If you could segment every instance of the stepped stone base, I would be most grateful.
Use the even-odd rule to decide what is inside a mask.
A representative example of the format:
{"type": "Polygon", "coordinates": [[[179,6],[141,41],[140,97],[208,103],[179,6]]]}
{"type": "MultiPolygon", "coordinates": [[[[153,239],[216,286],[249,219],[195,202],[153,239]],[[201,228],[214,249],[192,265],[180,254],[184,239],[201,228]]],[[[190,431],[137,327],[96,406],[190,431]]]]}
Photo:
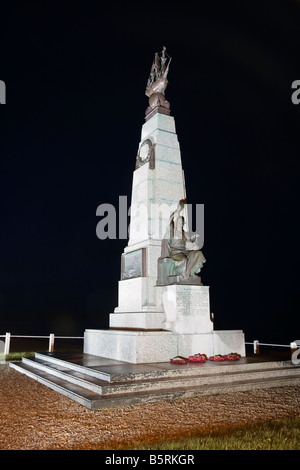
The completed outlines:
{"type": "Polygon", "coordinates": [[[289,361],[265,361],[255,358],[242,358],[234,363],[226,362],[219,363],[207,361],[206,363],[189,363],[185,365],[176,365],[169,362],[163,363],[133,364],[80,353],[61,352],[59,353],[36,353],[34,358],[29,359],[23,358],[22,362],[11,362],[10,366],[58,392],[91,409],[96,409],[108,407],[115,407],[192,397],[207,394],[232,393],[236,391],[244,391],[256,389],[296,385],[300,385],[300,366],[295,366],[289,361]]]}

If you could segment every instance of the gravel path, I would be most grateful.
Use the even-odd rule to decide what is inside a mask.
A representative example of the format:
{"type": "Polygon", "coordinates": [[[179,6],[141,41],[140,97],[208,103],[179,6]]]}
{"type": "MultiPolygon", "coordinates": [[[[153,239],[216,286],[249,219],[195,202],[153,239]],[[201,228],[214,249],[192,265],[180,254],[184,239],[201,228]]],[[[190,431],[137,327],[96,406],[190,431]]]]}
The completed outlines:
{"type": "Polygon", "coordinates": [[[0,419],[1,429],[0,450],[26,450],[83,449],[120,449],[134,444],[159,440],[224,428],[300,415],[300,386],[255,390],[251,392],[238,392],[233,395],[228,394],[185,399],[167,402],[91,411],[12,369],[7,365],[0,365],[0,419]]]}

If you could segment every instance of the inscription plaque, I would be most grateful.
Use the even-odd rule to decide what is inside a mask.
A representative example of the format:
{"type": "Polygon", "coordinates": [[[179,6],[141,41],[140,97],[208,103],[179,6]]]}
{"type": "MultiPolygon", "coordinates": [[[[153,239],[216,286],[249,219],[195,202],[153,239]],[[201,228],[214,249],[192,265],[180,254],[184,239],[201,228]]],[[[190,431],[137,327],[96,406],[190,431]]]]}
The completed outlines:
{"type": "Polygon", "coordinates": [[[146,276],[146,250],[147,249],[144,248],[128,253],[122,255],[121,262],[121,280],[131,279],[133,278],[146,276]]]}

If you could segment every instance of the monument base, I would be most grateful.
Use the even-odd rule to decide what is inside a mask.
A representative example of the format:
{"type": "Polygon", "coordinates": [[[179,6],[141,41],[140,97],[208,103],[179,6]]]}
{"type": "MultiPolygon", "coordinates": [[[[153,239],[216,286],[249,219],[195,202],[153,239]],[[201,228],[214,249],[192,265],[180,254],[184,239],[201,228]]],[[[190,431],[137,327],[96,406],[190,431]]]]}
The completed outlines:
{"type": "Polygon", "coordinates": [[[198,285],[170,285],[162,287],[158,287],[162,301],[162,311],[149,311],[150,306],[141,307],[142,302],[138,295],[134,295],[135,290],[146,283],[144,278],[140,278],[119,282],[120,305],[110,317],[110,329],[106,330],[86,329],[84,340],[84,353],[135,364],[143,363],[168,362],[174,357],[178,355],[186,357],[199,353],[203,353],[209,356],[220,354],[224,355],[233,351],[245,357],[245,341],[242,330],[215,331],[210,311],[209,286],[198,285]],[[120,307],[124,309],[120,312],[120,307]]]}
{"type": "Polygon", "coordinates": [[[108,329],[110,330],[97,330],[87,329],[84,335],[84,353],[136,364],[143,363],[158,362],[169,362],[171,358],[179,355],[187,357],[199,353],[204,353],[208,356],[220,354],[227,354],[234,351],[244,357],[246,355],[244,334],[241,330],[213,331],[209,333],[191,334],[180,334],[169,331],[159,330],[145,331],[108,329]]]}
{"type": "Polygon", "coordinates": [[[167,362],[173,357],[177,355],[177,343],[176,338],[172,332],[157,330],[148,331],[123,329],[125,330],[95,330],[87,329],[84,335],[84,353],[136,364],[140,363],[161,362],[167,362]]]}

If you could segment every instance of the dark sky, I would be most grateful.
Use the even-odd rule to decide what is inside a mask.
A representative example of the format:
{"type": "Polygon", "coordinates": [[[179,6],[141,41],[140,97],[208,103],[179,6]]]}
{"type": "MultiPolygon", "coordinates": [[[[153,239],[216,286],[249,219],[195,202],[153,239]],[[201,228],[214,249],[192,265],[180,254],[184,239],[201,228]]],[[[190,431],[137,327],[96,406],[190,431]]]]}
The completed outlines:
{"type": "Polygon", "coordinates": [[[6,82],[7,104],[0,108],[1,225],[0,236],[0,333],[73,335],[82,334],[85,328],[107,327],[108,315],[117,305],[117,285],[120,278],[120,258],[127,240],[99,240],[96,236],[96,209],[102,202],[117,206],[120,194],[130,197],[133,172],[147,101],[144,91],[154,54],[165,45],[172,59],[166,96],[176,123],[187,187],[188,203],[205,205],[205,239],[203,249],[207,261],[202,273],[202,281],[209,286],[216,329],[243,329],[248,340],[286,343],[299,338],[299,146],[300,107],[291,102],[291,83],[300,78],[300,3],[296,1],[260,1],[247,2],[164,2],[152,4],[113,2],[108,6],[101,2],[76,1],[60,3],[14,1],[0,7],[0,42],[1,46],[0,79],[6,82]]]}

